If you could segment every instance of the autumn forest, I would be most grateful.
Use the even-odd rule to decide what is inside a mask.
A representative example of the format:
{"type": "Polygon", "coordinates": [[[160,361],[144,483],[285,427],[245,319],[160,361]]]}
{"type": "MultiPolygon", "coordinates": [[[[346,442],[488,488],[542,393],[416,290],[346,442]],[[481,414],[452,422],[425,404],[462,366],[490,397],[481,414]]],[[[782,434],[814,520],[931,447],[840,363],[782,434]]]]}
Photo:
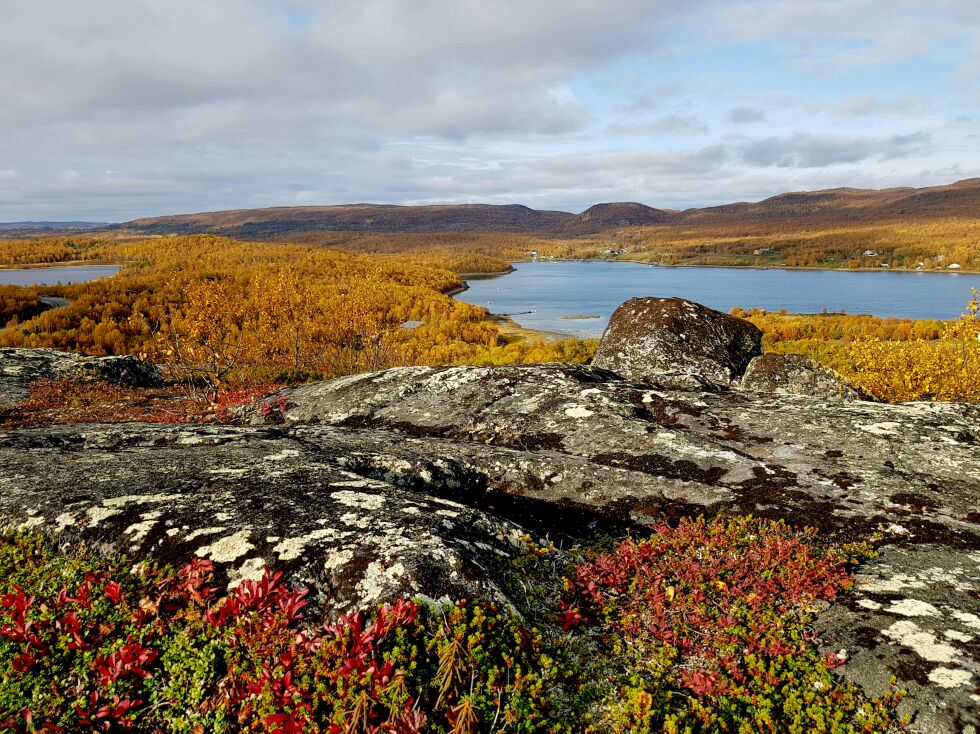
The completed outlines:
{"type": "MultiPolygon", "coordinates": [[[[553,361],[588,362],[596,343],[528,332],[450,296],[464,286],[460,273],[502,272],[532,252],[546,258],[614,258],[677,264],[763,264],[871,267],[887,256],[891,267],[913,262],[943,263],[955,258],[973,266],[980,226],[975,219],[940,219],[899,223],[871,223],[803,230],[802,225],[746,226],[747,235],[723,235],[704,227],[622,227],[574,237],[559,233],[298,231],[280,241],[256,242],[209,234],[149,235],[116,230],[89,236],[13,239],[0,242],[0,266],[114,262],[122,267],[115,277],[75,285],[48,287],[0,286],[0,346],[59,348],[96,355],[137,354],[164,366],[201,401],[214,403],[223,390],[337,376],[399,365],[428,364],[504,364],[553,361]],[[45,295],[68,299],[69,306],[49,310],[39,299],[45,295]],[[875,247],[875,258],[859,253],[875,247]]],[[[763,329],[768,350],[804,354],[839,371],[875,399],[898,401],[919,399],[978,400],[980,388],[973,376],[980,371],[979,330],[974,299],[957,322],[915,321],[843,314],[801,315],[734,309],[763,329]]]]}

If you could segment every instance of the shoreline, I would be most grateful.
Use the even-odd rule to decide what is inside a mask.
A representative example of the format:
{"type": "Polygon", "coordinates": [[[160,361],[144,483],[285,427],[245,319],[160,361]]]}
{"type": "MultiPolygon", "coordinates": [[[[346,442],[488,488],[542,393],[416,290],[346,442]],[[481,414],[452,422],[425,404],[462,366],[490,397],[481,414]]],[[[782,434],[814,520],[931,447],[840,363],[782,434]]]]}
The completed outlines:
{"type": "Polygon", "coordinates": [[[32,263],[0,264],[0,270],[8,271],[50,269],[63,267],[68,268],[91,267],[117,267],[121,268],[127,263],[119,261],[106,261],[79,260],[75,261],[69,261],[42,263],[32,263]]]}
{"type": "MultiPolygon", "coordinates": [[[[823,271],[827,272],[884,273],[892,273],[916,275],[928,274],[937,275],[980,275],[980,270],[957,269],[951,270],[913,270],[893,268],[838,268],[810,266],[773,265],[769,266],[722,264],[672,264],[630,259],[569,258],[557,258],[546,260],[515,260],[511,263],[581,262],[586,263],[630,263],[665,268],[702,268],[748,270],[823,271]]],[[[492,275],[504,275],[512,272],[513,270],[492,275]]]]}

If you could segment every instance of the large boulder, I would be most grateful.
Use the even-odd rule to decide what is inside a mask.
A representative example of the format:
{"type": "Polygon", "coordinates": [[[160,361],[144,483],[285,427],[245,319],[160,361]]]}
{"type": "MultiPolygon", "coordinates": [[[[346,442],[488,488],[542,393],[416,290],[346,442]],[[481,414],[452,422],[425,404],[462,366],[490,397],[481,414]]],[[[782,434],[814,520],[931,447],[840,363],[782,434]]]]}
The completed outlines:
{"type": "Polygon", "coordinates": [[[159,369],[154,365],[130,355],[120,356],[96,357],[50,349],[34,349],[0,348],[0,404],[20,402],[28,397],[30,384],[44,380],[69,379],[83,380],[96,379],[123,387],[143,388],[163,385],[163,379],[159,369]]]}
{"type": "Polygon", "coordinates": [[[627,377],[646,378],[675,382],[680,386],[691,380],[726,385],[740,377],[751,360],[762,353],[760,329],[749,322],[684,299],[676,298],[633,298],[621,305],[612,316],[593,360],[593,365],[610,370],[627,377]]]}
{"type": "Polygon", "coordinates": [[[787,394],[807,395],[815,397],[851,399],[859,399],[863,396],[860,391],[850,384],[836,371],[819,365],[813,360],[803,355],[789,354],[767,353],[752,359],[740,381],[740,387],[749,390],[787,394]]]}

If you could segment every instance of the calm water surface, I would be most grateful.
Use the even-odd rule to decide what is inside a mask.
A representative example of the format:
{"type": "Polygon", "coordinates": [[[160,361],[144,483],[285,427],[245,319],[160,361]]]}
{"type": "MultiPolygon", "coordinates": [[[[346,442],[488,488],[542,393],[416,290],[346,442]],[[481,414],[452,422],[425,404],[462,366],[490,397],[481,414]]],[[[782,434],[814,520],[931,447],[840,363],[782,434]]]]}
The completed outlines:
{"type": "Polygon", "coordinates": [[[95,266],[62,266],[43,268],[15,269],[0,269],[0,285],[17,285],[21,286],[38,285],[53,285],[85,282],[114,275],[120,270],[119,266],[93,265],[95,266]]]}
{"type": "Polygon", "coordinates": [[[500,276],[468,280],[469,289],[455,297],[486,308],[496,314],[509,314],[523,327],[591,337],[600,337],[614,308],[633,296],[684,297],[725,312],[737,306],[815,314],[823,310],[891,317],[950,319],[958,316],[971,298],[970,288],[980,288],[980,274],[872,272],[726,268],[666,267],[621,262],[539,262],[515,264],[516,272],[500,276]],[[600,317],[572,321],[561,317],[584,315],[600,317]]]}

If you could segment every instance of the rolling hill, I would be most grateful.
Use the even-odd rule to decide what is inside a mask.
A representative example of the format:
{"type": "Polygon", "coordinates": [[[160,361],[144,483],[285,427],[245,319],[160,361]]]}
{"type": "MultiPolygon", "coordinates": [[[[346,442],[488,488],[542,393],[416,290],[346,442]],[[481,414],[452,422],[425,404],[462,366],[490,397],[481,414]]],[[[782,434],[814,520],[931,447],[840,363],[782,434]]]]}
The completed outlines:
{"type": "Polygon", "coordinates": [[[874,189],[839,188],[816,191],[783,193],[757,202],[744,202],[680,211],[660,209],[634,202],[598,203],[578,215],[561,211],[537,210],[521,205],[487,205],[483,204],[404,206],[365,204],[247,209],[145,218],[114,226],[119,229],[150,234],[214,233],[246,239],[279,238],[295,233],[323,231],[354,232],[506,232],[573,236],[626,227],[685,225],[725,226],[746,223],[813,223],[823,225],[947,217],[980,218],[980,177],[937,187],[874,189]]]}
{"type": "Polygon", "coordinates": [[[855,188],[839,188],[805,192],[784,193],[753,203],[742,202],[712,207],[689,209],[681,212],[676,221],[680,223],[722,224],[727,221],[762,220],[814,220],[823,223],[885,220],[903,217],[923,218],[958,217],[980,218],[980,178],[973,178],[946,185],[922,188],[859,189],[855,188]]]}
{"type": "Polygon", "coordinates": [[[600,203],[589,208],[564,225],[563,230],[570,233],[588,233],[616,227],[631,227],[670,224],[676,222],[680,213],[676,211],[659,209],[635,202],[623,203],[600,203]]]}
{"type": "Polygon", "coordinates": [[[535,210],[521,205],[446,205],[410,206],[356,204],[318,207],[285,207],[226,211],[139,219],[118,226],[147,233],[216,233],[240,238],[274,237],[301,231],[403,232],[462,231],[496,231],[529,232],[559,229],[575,215],[564,212],[535,210]]]}

